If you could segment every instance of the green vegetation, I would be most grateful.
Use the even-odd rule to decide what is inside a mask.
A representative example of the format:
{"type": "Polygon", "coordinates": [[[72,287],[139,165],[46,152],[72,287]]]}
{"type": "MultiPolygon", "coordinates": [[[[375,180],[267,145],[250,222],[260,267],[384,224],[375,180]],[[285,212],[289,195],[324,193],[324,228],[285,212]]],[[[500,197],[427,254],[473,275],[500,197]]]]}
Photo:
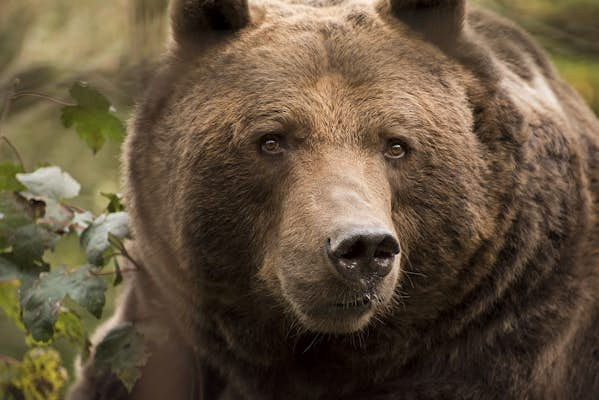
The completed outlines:
{"type": "MultiPolygon", "coordinates": [[[[137,270],[137,264],[128,254],[123,241],[130,238],[129,218],[117,194],[103,194],[107,202],[106,208],[99,215],[69,203],[80,193],[81,185],[67,173],[56,166],[43,166],[27,173],[21,154],[6,136],[0,136],[13,153],[16,162],[4,161],[1,166],[0,184],[0,308],[8,321],[21,331],[21,336],[30,350],[20,359],[0,354],[0,392],[10,399],[31,398],[61,398],[70,373],[64,368],[55,342],[62,339],[70,343],[71,352],[81,353],[83,362],[90,357],[90,342],[88,338],[94,325],[86,324],[86,316],[101,319],[106,302],[107,278],[111,275],[114,287],[124,280],[117,256],[131,264],[129,271],[137,270]],[[56,263],[45,257],[46,253],[55,251],[61,239],[78,236],[81,253],[85,254],[85,263],[81,266],[56,263]]],[[[6,94],[1,114],[5,116],[12,103],[21,97],[29,96],[63,105],[61,118],[65,128],[74,127],[79,136],[94,153],[99,152],[107,140],[122,141],[124,134],[124,124],[113,114],[109,100],[89,85],[77,82],[70,89],[72,100],[60,100],[42,93],[21,90],[16,86],[6,94]]],[[[127,330],[117,329],[108,335],[94,355],[93,362],[115,371],[128,388],[132,387],[148,357],[142,335],[131,326],[127,330]],[[127,344],[125,350],[115,358],[110,351],[115,349],[115,336],[118,343],[127,344]]]]}

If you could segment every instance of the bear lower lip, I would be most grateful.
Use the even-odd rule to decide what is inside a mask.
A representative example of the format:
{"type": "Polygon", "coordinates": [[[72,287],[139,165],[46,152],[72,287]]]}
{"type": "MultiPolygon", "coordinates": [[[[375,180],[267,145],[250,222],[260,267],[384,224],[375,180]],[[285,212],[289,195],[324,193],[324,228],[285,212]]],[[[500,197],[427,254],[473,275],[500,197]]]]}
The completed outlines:
{"type": "Polygon", "coordinates": [[[323,316],[337,318],[347,318],[358,317],[370,311],[373,307],[373,304],[369,297],[363,297],[365,298],[343,303],[336,303],[324,305],[320,307],[315,308],[311,314],[318,316],[323,316]]]}
{"type": "Polygon", "coordinates": [[[368,303],[360,303],[356,304],[354,303],[342,305],[336,305],[332,308],[331,313],[335,313],[335,315],[340,316],[347,316],[345,317],[358,316],[363,315],[372,309],[372,305],[369,301],[368,303]]]}
{"type": "Polygon", "coordinates": [[[309,309],[302,313],[303,317],[303,322],[311,331],[341,334],[350,333],[360,330],[370,319],[370,317],[374,311],[374,303],[369,300],[364,301],[355,301],[344,303],[335,303],[323,304],[309,309]]]}
{"type": "Polygon", "coordinates": [[[365,296],[362,298],[354,301],[343,303],[335,303],[332,307],[336,309],[346,309],[361,308],[366,307],[370,308],[371,304],[371,300],[369,296],[365,296]]]}

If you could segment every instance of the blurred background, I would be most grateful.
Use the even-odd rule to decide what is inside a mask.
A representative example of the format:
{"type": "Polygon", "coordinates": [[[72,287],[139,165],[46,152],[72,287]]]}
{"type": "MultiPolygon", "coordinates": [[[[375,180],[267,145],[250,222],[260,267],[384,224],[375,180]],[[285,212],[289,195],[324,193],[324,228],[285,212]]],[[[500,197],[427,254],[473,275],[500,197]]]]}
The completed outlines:
{"type": "MultiPolygon", "coordinates": [[[[127,119],[135,98],[143,87],[148,75],[164,46],[167,28],[165,13],[168,0],[88,0],[76,2],[71,0],[0,0],[0,99],[4,98],[6,92],[18,77],[20,89],[42,92],[68,100],[68,89],[75,80],[84,80],[97,87],[110,98],[122,118],[127,119]]],[[[82,184],[82,195],[78,200],[81,206],[99,212],[107,205],[98,192],[119,192],[119,144],[108,143],[95,157],[72,130],[65,130],[60,121],[60,105],[29,98],[21,98],[13,102],[1,130],[19,150],[28,169],[45,162],[60,166],[82,184]]],[[[599,0],[477,0],[478,4],[491,8],[517,22],[531,32],[548,51],[565,79],[570,82],[599,115],[599,0]]],[[[26,348],[22,333],[5,320],[0,310],[0,354],[20,359],[26,348]]],[[[62,244],[50,257],[70,266],[84,263],[75,238],[62,244]]],[[[63,346],[62,353],[66,365],[71,368],[73,356],[69,346],[63,346]]],[[[0,161],[14,157],[8,147],[0,142],[0,161]]],[[[105,314],[109,316],[114,298],[112,290],[105,314]]]]}

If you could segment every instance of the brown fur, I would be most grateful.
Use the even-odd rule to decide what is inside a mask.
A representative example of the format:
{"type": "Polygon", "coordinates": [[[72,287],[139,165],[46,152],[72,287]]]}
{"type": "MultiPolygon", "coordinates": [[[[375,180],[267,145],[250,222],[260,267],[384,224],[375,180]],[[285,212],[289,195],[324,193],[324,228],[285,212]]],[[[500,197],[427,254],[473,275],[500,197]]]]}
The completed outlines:
{"type": "MultiPolygon", "coordinates": [[[[162,68],[138,108],[125,149],[125,186],[136,237],[134,248],[145,269],[134,275],[116,320],[155,321],[171,328],[169,343],[156,349],[131,397],[186,399],[591,399],[599,394],[599,225],[597,221],[599,122],[575,92],[559,78],[544,54],[520,29],[489,13],[464,7],[464,1],[289,1],[175,1],[173,42],[162,68]],[[339,281],[323,255],[325,238],[350,223],[383,226],[397,235],[402,251],[389,275],[371,286],[375,299],[372,311],[357,318],[321,318],[309,312],[315,304],[349,300],[357,294],[339,281]],[[260,136],[272,132],[284,137],[288,153],[276,159],[259,154],[260,136]],[[409,151],[403,159],[391,161],[382,156],[387,138],[399,138],[409,151]]],[[[72,398],[113,399],[129,397],[113,375],[88,367],[71,393],[72,398]]]]}

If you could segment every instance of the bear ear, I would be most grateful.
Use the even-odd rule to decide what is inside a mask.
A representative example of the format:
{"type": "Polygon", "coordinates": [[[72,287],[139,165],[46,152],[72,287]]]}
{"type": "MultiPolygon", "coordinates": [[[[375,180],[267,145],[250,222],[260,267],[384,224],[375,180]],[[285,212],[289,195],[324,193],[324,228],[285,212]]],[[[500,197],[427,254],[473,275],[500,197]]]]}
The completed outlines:
{"type": "Polygon", "coordinates": [[[412,29],[419,32],[427,39],[442,45],[450,43],[459,37],[463,29],[465,17],[466,0],[390,0],[391,12],[393,16],[401,20],[405,23],[412,29]]]}
{"type": "Polygon", "coordinates": [[[180,44],[198,41],[206,38],[206,34],[216,32],[224,33],[237,31],[247,26],[250,22],[250,13],[247,0],[173,0],[171,7],[171,18],[172,32],[175,40],[180,44]]]}

